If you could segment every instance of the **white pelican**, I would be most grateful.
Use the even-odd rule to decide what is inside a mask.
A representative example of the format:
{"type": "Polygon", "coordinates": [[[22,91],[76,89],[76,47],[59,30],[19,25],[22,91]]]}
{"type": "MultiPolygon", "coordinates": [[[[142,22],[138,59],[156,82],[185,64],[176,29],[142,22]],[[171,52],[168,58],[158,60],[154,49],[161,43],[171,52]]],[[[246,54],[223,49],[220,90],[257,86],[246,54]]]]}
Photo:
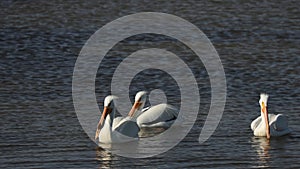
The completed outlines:
{"type": "Polygon", "coordinates": [[[95,139],[96,141],[98,137],[99,138],[99,142],[104,143],[117,143],[133,141],[138,139],[138,133],[140,129],[139,128],[135,121],[130,120],[132,119],[131,117],[127,117],[123,118],[118,117],[114,119],[115,113],[115,106],[114,99],[117,97],[113,96],[107,96],[104,101],[104,110],[103,110],[101,118],[97,126],[97,130],[95,135],[95,139]]]}
{"type": "Polygon", "coordinates": [[[260,97],[259,103],[261,107],[261,116],[260,116],[254,120],[251,124],[251,128],[253,131],[255,136],[266,136],[269,140],[270,136],[282,136],[290,133],[292,131],[288,128],[288,124],[287,117],[281,114],[276,115],[274,114],[268,114],[267,106],[268,96],[267,94],[261,94],[260,97]]]}
{"type": "Polygon", "coordinates": [[[146,101],[147,95],[146,91],[141,91],[136,94],[135,98],[135,102],[130,111],[128,115],[133,118],[137,120],[136,121],[139,127],[169,127],[176,119],[178,115],[178,110],[174,107],[170,105],[164,103],[149,107],[143,109],[144,106],[146,101]]]}

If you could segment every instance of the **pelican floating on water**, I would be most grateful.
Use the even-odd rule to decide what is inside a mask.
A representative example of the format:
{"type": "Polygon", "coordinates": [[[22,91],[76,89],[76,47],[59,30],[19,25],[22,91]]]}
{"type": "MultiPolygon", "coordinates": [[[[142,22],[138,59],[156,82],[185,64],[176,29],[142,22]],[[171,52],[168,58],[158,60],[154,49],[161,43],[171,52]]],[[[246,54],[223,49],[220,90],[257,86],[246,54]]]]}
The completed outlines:
{"type": "Polygon", "coordinates": [[[124,118],[119,118],[121,117],[114,118],[115,114],[115,105],[114,100],[117,98],[114,96],[107,96],[104,101],[104,110],[103,110],[101,118],[97,126],[97,130],[95,135],[95,139],[96,141],[98,137],[99,138],[99,142],[104,143],[117,143],[133,141],[138,139],[138,133],[140,129],[136,123],[135,121],[132,121],[132,117],[129,116],[124,118]]]}
{"type": "Polygon", "coordinates": [[[268,114],[267,106],[268,96],[267,94],[262,94],[261,93],[259,102],[261,109],[261,116],[260,116],[254,120],[251,124],[251,128],[253,131],[255,136],[266,136],[269,140],[270,136],[282,136],[290,133],[292,131],[288,128],[288,124],[287,117],[282,114],[276,114],[278,115],[272,114],[268,114]]]}
{"type": "Polygon", "coordinates": [[[149,107],[143,109],[144,106],[146,101],[147,95],[146,91],[141,91],[136,94],[135,98],[135,102],[130,111],[128,115],[136,119],[136,122],[139,127],[169,127],[176,119],[178,115],[178,110],[174,107],[170,105],[164,103],[149,107]]]}

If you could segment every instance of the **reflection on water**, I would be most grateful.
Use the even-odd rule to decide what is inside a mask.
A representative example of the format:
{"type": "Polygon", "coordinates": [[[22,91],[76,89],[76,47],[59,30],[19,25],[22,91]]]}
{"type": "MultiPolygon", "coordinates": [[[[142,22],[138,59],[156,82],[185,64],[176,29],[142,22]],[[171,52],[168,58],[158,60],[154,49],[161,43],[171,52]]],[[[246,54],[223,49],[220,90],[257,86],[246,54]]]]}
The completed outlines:
{"type": "Polygon", "coordinates": [[[116,143],[108,144],[98,143],[98,147],[99,146],[104,149],[111,152],[115,155],[117,154],[117,155],[125,157],[136,158],[143,158],[150,157],[163,153],[167,151],[176,145],[180,140],[178,136],[182,137],[182,132],[183,134],[184,130],[182,126],[173,126],[167,130],[159,127],[153,128],[153,130],[144,128],[140,130],[143,132],[138,134],[143,136],[144,137],[139,137],[139,139],[135,141],[120,143],[116,143]],[[173,134],[176,133],[177,131],[177,134],[173,134]],[[166,131],[164,132],[161,131],[166,131]]]}
{"type": "MultiPolygon", "coordinates": [[[[258,3],[249,0],[241,1],[154,1],[150,3],[141,0],[130,4],[117,1],[100,2],[95,0],[85,1],[79,0],[67,1],[20,1],[4,0],[0,2],[1,12],[0,50],[1,88],[0,106],[1,110],[0,127],[1,132],[0,147],[0,168],[96,168],[123,168],[148,166],[155,168],[260,168],[264,166],[272,168],[286,168],[288,163],[290,168],[300,168],[300,149],[299,102],[300,98],[299,69],[300,58],[299,37],[299,1],[294,0],[280,1],[262,1],[258,3]],[[209,78],[202,63],[189,48],[174,39],[161,36],[137,36],[117,44],[107,55],[101,64],[97,76],[96,89],[97,103],[109,94],[111,81],[113,72],[123,58],[140,49],[153,48],[165,49],[178,55],[191,68],[199,84],[201,98],[199,114],[194,126],[186,138],[171,150],[158,156],[146,159],[131,159],[117,156],[99,148],[95,151],[96,145],[86,136],[77,119],[72,100],[72,75],[77,56],[85,42],[95,31],[109,22],[125,15],[145,11],[165,12],[181,17],[196,25],[206,34],[220,55],[225,70],[227,82],[227,100],[225,110],[220,125],[209,140],[204,145],[199,145],[198,138],[210,107],[211,94],[209,78]],[[289,125],[293,130],[292,137],[272,138],[269,143],[263,138],[252,137],[252,132],[249,128],[250,123],[259,113],[258,97],[260,92],[267,92],[273,96],[270,102],[270,112],[286,114],[289,118],[289,125]]],[[[146,89],[154,89],[159,85],[167,89],[167,98],[173,103],[180,103],[179,93],[172,80],[162,81],[160,73],[155,76],[143,71],[139,75],[145,75],[145,81],[138,76],[129,88],[138,90],[140,86],[146,89]]],[[[144,153],[160,148],[159,143],[150,149],[144,153]]],[[[134,90],[130,98],[134,99],[134,90]]]]}
{"type": "Polygon", "coordinates": [[[260,164],[262,165],[259,165],[260,168],[269,167],[269,161],[271,157],[269,153],[270,148],[270,140],[265,137],[252,137],[252,146],[255,150],[256,151],[259,158],[260,164]]]}
{"type": "Polygon", "coordinates": [[[97,159],[100,163],[99,169],[102,168],[111,168],[112,166],[112,158],[113,156],[111,152],[105,150],[100,147],[97,147],[96,150],[96,161],[97,159]]]}
{"type": "MultiPolygon", "coordinates": [[[[269,140],[264,137],[252,137],[251,142],[251,146],[256,152],[257,156],[259,160],[257,165],[259,168],[268,167],[278,166],[283,165],[280,160],[287,159],[293,163],[289,164],[289,166],[290,166],[294,165],[295,159],[299,159],[299,154],[294,154],[293,151],[298,148],[299,142],[298,144],[292,141],[291,141],[294,137],[291,135],[285,135],[287,136],[277,137],[273,137],[269,140]],[[291,148],[286,148],[289,147],[291,148]]],[[[282,167],[286,169],[286,166],[282,167]]]]}
{"type": "Polygon", "coordinates": [[[166,129],[167,128],[160,127],[157,127],[153,128],[142,128],[139,133],[139,137],[143,138],[146,137],[151,137],[161,133],[165,131],[166,129]]]}

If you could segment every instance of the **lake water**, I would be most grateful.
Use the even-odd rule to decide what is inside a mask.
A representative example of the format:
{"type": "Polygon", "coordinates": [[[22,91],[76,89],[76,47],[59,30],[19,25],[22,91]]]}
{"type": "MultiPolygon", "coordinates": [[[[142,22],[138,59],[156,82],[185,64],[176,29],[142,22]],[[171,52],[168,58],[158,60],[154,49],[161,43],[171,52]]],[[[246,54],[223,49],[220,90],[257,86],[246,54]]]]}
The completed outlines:
{"type": "MultiPolygon", "coordinates": [[[[1,115],[0,168],[131,168],[135,167],[158,168],[300,168],[300,129],[299,125],[300,73],[299,65],[300,23],[299,1],[293,0],[279,2],[263,1],[211,1],[207,2],[195,1],[120,1],[114,2],[92,1],[21,1],[5,0],[0,2],[1,11],[0,52],[1,87],[0,102],[1,115]],[[209,140],[202,144],[198,144],[198,138],[209,109],[211,96],[209,78],[203,64],[189,48],[177,40],[162,35],[144,34],[128,38],[114,46],[99,67],[96,80],[96,94],[100,109],[104,108],[102,102],[104,97],[110,93],[110,80],[117,65],[127,56],[137,50],[151,47],[166,49],[176,54],[190,66],[198,83],[201,98],[199,114],[195,124],[187,136],[176,146],[169,151],[153,157],[141,159],[134,159],[118,156],[98,147],[85,133],[77,119],[72,100],[72,76],[75,63],[81,49],[92,34],[107,23],[125,15],[148,11],[169,13],[185,19],[195,25],[205,33],[219,53],[225,71],[227,84],[227,99],[222,119],[218,127],[209,140]],[[269,141],[264,138],[254,137],[250,128],[250,122],[259,115],[258,99],[261,92],[266,92],[271,95],[268,104],[270,113],[282,113],[288,116],[290,129],[294,130],[291,135],[279,138],[273,138],[269,141]]],[[[170,104],[179,106],[178,87],[169,75],[158,70],[145,70],[137,75],[131,84],[129,93],[132,100],[136,91],[145,90],[161,89],[165,91],[170,104]]],[[[150,136],[161,129],[143,131],[143,136],[150,136]]]]}

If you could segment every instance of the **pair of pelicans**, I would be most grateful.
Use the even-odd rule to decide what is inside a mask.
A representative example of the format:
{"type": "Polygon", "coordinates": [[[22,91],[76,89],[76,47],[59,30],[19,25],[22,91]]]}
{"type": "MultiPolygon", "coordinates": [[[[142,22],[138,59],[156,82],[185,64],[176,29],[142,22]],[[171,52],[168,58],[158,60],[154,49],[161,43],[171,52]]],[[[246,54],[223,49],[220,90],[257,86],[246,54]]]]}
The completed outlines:
{"type": "Polygon", "coordinates": [[[104,109],[96,130],[95,139],[99,138],[99,142],[104,143],[110,143],[127,142],[132,141],[138,139],[138,133],[142,127],[168,127],[176,120],[179,113],[177,109],[170,105],[166,104],[160,104],[153,106],[145,108],[144,107],[147,98],[147,94],[144,90],[136,94],[135,98],[135,102],[127,117],[115,117],[115,101],[116,97],[111,95],[106,97],[104,101],[104,109]]]}
{"type": "MultiPolygon", "coordinates": [[[[127,117],[115,117],[115,105],[114,100],[117,98],[114,96],[107,96],[104,101],[104,109],[101,117],[99,122],[97,126],[97,130],[95,136],[96,141],[99,137],[99,142],[104,143],[116,143],[132,141],[138,139],[138,133],[142,127],[169,127],[176,119],[178,115],[179,111],[175,108],[167,104],[161,104],[149,107],[143,109],[147,97],[147,93],[143,91],[136,93],[135,102],[127,117]]],[[[290,133],[292,131],[288,128],[288,124],[286,116],[279,114],[278,115],[272,114],[268,114],[267,104],[268,98],[268,94],[261,94],[260,97],[259,103],[261,107],[261,116],[255,119],[251,124],[251,128],[255,136],[260,136],[269,138],[272,136],[282,136],[290,133]]]]}

